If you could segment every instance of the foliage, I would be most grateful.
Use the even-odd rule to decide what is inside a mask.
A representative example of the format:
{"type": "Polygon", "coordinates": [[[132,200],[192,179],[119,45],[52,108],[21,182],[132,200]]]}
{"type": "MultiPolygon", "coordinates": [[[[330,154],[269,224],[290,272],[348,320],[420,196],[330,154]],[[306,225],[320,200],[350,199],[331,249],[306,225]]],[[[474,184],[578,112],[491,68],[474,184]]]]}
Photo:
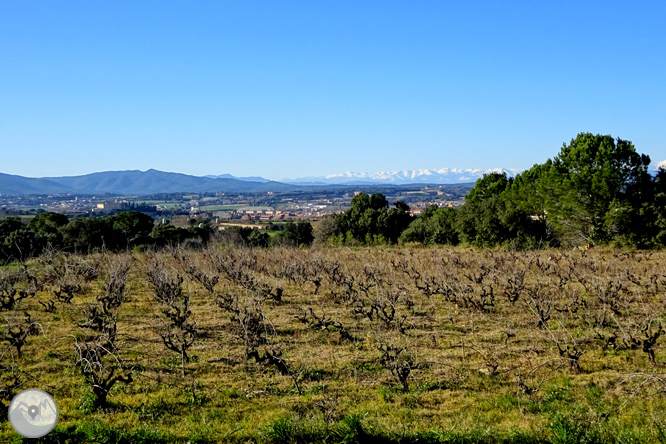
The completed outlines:
{"type": "Polygon", "coordinates": [[[113,219],[113,229],[126,239],[129,244],[133,246],[146,242],[146,239],[150,234],[154,227],[154,221],[152,217],[136,211],[117,212],[113,219]]]}
{"type": "Polygon", "coordinates": [[[564,238],[575,243],[585,242],[596,243],[609,242],[618,231],[614,226],[615,214],[628,211],[632,213],[624,217],[635,218],[635,199],[642,197],[642,189],[650,180],[647,171],[650,160],[648,156],[637,153],[632,143],[621,139],[614,140],[611,136],[593,135],[589,133],[581,133],[567,145],[565,144],[541,179],[547,184],[549,192],[545,194],[544,205],[550,222],[561,234],[564,238]]]}
{"type": "Polygon", "coordinates": [[[155,225],[153,218],[137,211],[117,212],[114,216],[94,217],[81,217],[70,220],[63,214],[44,212],[34,217],[26,224],[16,217],[8,217],[0,220],[0,263],[15,261],[24,261],[49,249],[86,253],[101,250],[119,251],[139,246],[143,247],[177,245],[196,238],[204,247],[211,237],[212,229],[207,223],[194,224],[187,228],[176,227],[168,223],[155,225]]]}
{"type": "Polygon", "coordinates": [[[420,216],[413,221],[401,235],[400,240],[401,243],[419,242],[425,245],[440,244],[457,245],[459,242],[459,235],[455,225],[456,218],[457,214],[455,209],[446,207],[439,208],[433,205],[426,208],[420,216]]]}
{"type": "Polygon", "coordinates": [[[220,240],[226,243],[234,244],[240,246],[263,247],[268,247],[270,243],[270,236],[265,231],[261,231],[255,227],[254,228],[245,226],[231,226],[225,229],[218,238],[220,240]]]}
{"type": "MultiPolygon", "coordinates": [[[[191,226],[187,229],[174,226],[168,223],[155,225],[150,235],[153,244],[159,246],[176,246],[184,242],[189,239],[200,239],[204,245],[207,243],[211,235],[211,229],[208,225],[196,226],[191,226]]],[[[151,241],[145,238],[145,244],[151,245],[151,241]]]]}
{"type": "Polygon", "coordinates": [[[471,202],[476,203],[481,202],[491,197],[499,196],[510,186],[514,179],[507,178],[506,173],[498,173],[494,172],[486,174],[481,178],[477,180],[475,186],[471,189],[469,194],[465,198],[466,202],[471,202]]]}
{"type": "Polygon", "coordinates": [[[360,193],[352,198],[350,209],[335,216],[335,222],[337,226],[337,234],[343,234],[346,241],[353,239],[359,242],[368,244],[381,243],[396,243],[401,234],[409,225],[412,219],[409,213],[409,208],[403,201],[394,203],[395,208],[389,209],[389,204],[385,197],[381,194],[368,195],[364,193],[360,193]]]}
{"type": "Polygon", "coordinates": [[[315,245],[325,245],[331,242],[332,238],[333,239],[341,234],[341,230],[336,221],[335,215],[326,215],[320,219],[319,223],[316,228],[313,232],[314,240],[315,245]]]}
{"type": "Polygon", "coordinates": [[[504,245],[513,248],[540,248],[545,246],[610,244],[646,248],[666,245],[666,203],[665,172],[659,172],[653,177],[648,173],[649,157],[638,153],[631,142],[606,136],[581,133],[567,145],[565,144],[558,155],[519,174],[513,179],[507,178],[506,174],[492,173],[484,175],[466,197],[464,205],[444,216],[434,210],[427,210],[403,233],[402,242],[455,244],[458,240],[466,244],[485,247],[504,245]]]}
{"type": "Polygon", "coordinates": [[[15,260],[23,260],[31,256],[36,251],[36,242],[34,233],[16,217],[9,217],[4,219],[0,220],[0,263],[9,262],[15,260]]]}
{"type": "Polygon", "coordinates": [[[456,225],[461,241],[475,246],[488,247],[499,245],[507,245],[520,248],[533,248],[549,244],[547,225],[541,221],[533,220],[529,214],[522,210],[513,206],[500,196],[491,196],[482,201],[468,202],[459,209],[456,225]]]}
{"type": "Polygon", "coordinates": [[[114,234],[112,215],[107,217],[91,218],[78,218],[74,219],[60,229],[63,235],[63,242],[67,250],[85,253],[106,248],[112,250],[116,250],[118,237],[114,234]]]}
{"type": "Polygon", "coordinates": [[[63,244],[63,236],[60,230],[64,226],[70,221],[65,215],[51,212],[44,212],[32,218],[28,224],[29,229],[35,233],[35,237],[37,242],[41,248],[45,248],[48,246],[55,248],[62,248],[63,244]]]}
{"type": "Polygon", "coordinates": [[[460,242],[481,247],[491,247],[497,245],[503,245],[515,248],[535,248],[554,243],[547,224],[544,220],[532,217],[527,211],[513,204],[507,197],[507,192],[513,182],[505,174],[491,173],[480,179],[467,197],[464,206],[457,208],[439,208],[432,206],[428,208],[402,233],[401,242],[418,242],[425,245],[436,244],[456,245],[460,242]]]}
{"type": "Polygon", "coordinates": [[[305,245],[310,245],[314,240],[313,229],[311,224],[307,221],[299,221],[295,223],[289,220],[282,228],[280,232],[277,234],[273,240],[274,243],[279,244],[292,245],[296,246],[305,245]]]}

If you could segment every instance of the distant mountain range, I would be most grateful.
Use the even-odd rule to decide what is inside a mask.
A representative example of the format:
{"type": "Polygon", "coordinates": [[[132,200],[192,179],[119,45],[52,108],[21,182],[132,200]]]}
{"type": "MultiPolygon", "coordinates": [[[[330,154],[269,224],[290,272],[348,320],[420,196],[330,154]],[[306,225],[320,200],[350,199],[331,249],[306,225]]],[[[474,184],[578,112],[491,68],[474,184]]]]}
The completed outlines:
{"type": "Polygon", "coordinates": [[[505,173],[512,178],[522,170],[501,168],[489,169],[468,169],[442,168],[440,169],[426,169],[391,171],[387,171],[375,173],[363,173],[349,172],[324,176],[305,177],[296,179],[284,179],[280,182],[303,185],[366,185],[385,184],[389,185],[414,184],[449,184],[474,182],[485,174],[493,172],[505,173]]]}
{"type": "MultiPolygon", "coordinates": [[[[5,195],[69,193],[85,195],[96,194],[141,195],[163,193],[194,192],[284,192],[300,190],[310,186],[360,186],[365,185],[388,186],[418,184],[451,184],[472,183],[485,174],[493,172],[504,173],[513,178],[521,170],[500,168],[492,169],[470,169],[442,168],[440,169],[428,169],[389,171],[374,173],[359,173],[351,172],[322,176],[314,176],[274,181],[258,176],[236,177],[229,174],[211,175],[202,177],[154,170],[141,171],[137,170],[100,172],[79,176],[32,178],[0,173],[0,194],[5,195]]],[[[658,168],[666,168],[666,160],[653,164],[653,172],[658,168]]]]}
{"type": "Polygon", "coordinates": [[[271,182],[271,180],[259,176],[239,177],[234,176],[229,174],[224,174],[220,175],[208,175],[203,177],[216,179],[221,178],[231,179],[235,179],[243,181],[257,182],[266,183],[271,182]]]}
{"type": "Polygon", "coordinates": [[[512,177],[519,170],[495,169],[491,170],[471,169],[445,169],[407,170],[392,172],[368,173],[347,173],[325,176],[307,177],[277,182],[257,176],[247,177],[236,177],[229,174],[211,175],[202,177],[154,170],[142,171],[137,170],[101,172],[78,176],[31,178],[0,173],[0,194],[6,195],[66,193],[87,195],[96,194],[141,195],[163,193],[194,192],[281,192],[298,190],[308,186],[402,185],[415,184],[449,184],[473,182],[487,172],[505,172],[512,177]]]}
{"type": "Polygon", "coordinates": [[[30,178],[0,173],[0,194],[7,195],[68,193],[77,194],[104,194],[141,195],[163,193],[194,192],[251,192],[288,191],[298,189],[298,186],[265,180],[251,181],[225,177],[199,177],[177,173],[163,172],[152,169],[147,171],[112,171],[95,173],[79,176],[35,178],[30,178]]]}

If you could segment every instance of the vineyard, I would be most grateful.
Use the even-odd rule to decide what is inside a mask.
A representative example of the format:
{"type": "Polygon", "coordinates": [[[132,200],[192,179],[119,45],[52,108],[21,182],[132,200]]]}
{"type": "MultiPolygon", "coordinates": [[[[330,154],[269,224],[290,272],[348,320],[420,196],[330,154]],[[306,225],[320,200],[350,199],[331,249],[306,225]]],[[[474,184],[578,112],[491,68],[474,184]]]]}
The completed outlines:
{"type": "Polygon", "coordinates": [[[231,442],[666,442],[666,253],[593,249],[520,252],[449,248],[292,248],[246,249],[213,245],[204,250],[171,249],[156,253],[98,253],[84,256],[48,251],[27,263],[0,268],[0,399],[4,405],[0,441],[20,440],[6,420],[6,406],[15,394],[26,388],[40,388],[54,395],[60,410],[59,424],[44,442],[231,442]]]}

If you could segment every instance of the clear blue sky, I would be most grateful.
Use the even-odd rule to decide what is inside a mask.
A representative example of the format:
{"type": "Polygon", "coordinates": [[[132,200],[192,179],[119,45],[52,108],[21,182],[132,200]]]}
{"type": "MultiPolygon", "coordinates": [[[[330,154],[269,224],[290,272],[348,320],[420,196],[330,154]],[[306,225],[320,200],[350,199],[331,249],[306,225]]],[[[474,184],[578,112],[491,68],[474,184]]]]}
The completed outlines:
{"type": "Polygon", "coordinates": [[[102,170],[155,169],[199,175],[211,174],[258,175],[275,179],[345,172],[425,168],[527,168],[557,154],[561,146],[580,132],[608,134],[633,141],[638,151],[650,155],[654,163],[666,159],[666,2],[656,1],[367,1],[129,1],[0,1],[0,172],[36,177],[83,174],[102,170]]]}

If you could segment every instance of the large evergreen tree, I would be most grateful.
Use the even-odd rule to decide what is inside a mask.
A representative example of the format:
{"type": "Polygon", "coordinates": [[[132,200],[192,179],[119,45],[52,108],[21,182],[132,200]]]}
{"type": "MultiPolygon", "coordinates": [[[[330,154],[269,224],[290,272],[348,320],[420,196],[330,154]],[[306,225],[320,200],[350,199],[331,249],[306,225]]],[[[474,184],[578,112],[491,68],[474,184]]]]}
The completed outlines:
{"type": "Polygon", "coordinates": [[[455,245],[459,243],[459,235],[455,225],[456,223],[457,211],[453,208],[446,207],[438,208],[435,204],[425,209],[421,215],[413,221],[405,231],[401,234],[400,241],[404,243],[417,242],[425,245],[440,244],[444,244],[455,245]]]}
{"type": "Polygon", "coordinates": [[[368,195],[364,193],[360,193],[352,198],[350,209],[335,216],[335,221],[340,233],[348,238],[352,238],[358,241],[368,243],[396,243],[401,234],[409,225],[412,220],[408,206],[403,202],[394,203],[395,208],[389,209],[389,204],[385,197],[381,194],[368,195]]]}
{"type": "Polygon", "coordinates": [[[572,243],[588,242],[593,244],[607,242],[621,231],[616,215],[624,214],[623,220],[636,218],[635,198],[640,197],[641,189],[649,182],[648,167],[650,160],[648,156],[637,153],[632,143],[621,139],[614,139],[610,136],[594,135],[590,133],[581,133],[567,145],[565,144],[540,179],[539,188],[545,191],[544,207],[549,221],[566,241],[572,243]]]}

